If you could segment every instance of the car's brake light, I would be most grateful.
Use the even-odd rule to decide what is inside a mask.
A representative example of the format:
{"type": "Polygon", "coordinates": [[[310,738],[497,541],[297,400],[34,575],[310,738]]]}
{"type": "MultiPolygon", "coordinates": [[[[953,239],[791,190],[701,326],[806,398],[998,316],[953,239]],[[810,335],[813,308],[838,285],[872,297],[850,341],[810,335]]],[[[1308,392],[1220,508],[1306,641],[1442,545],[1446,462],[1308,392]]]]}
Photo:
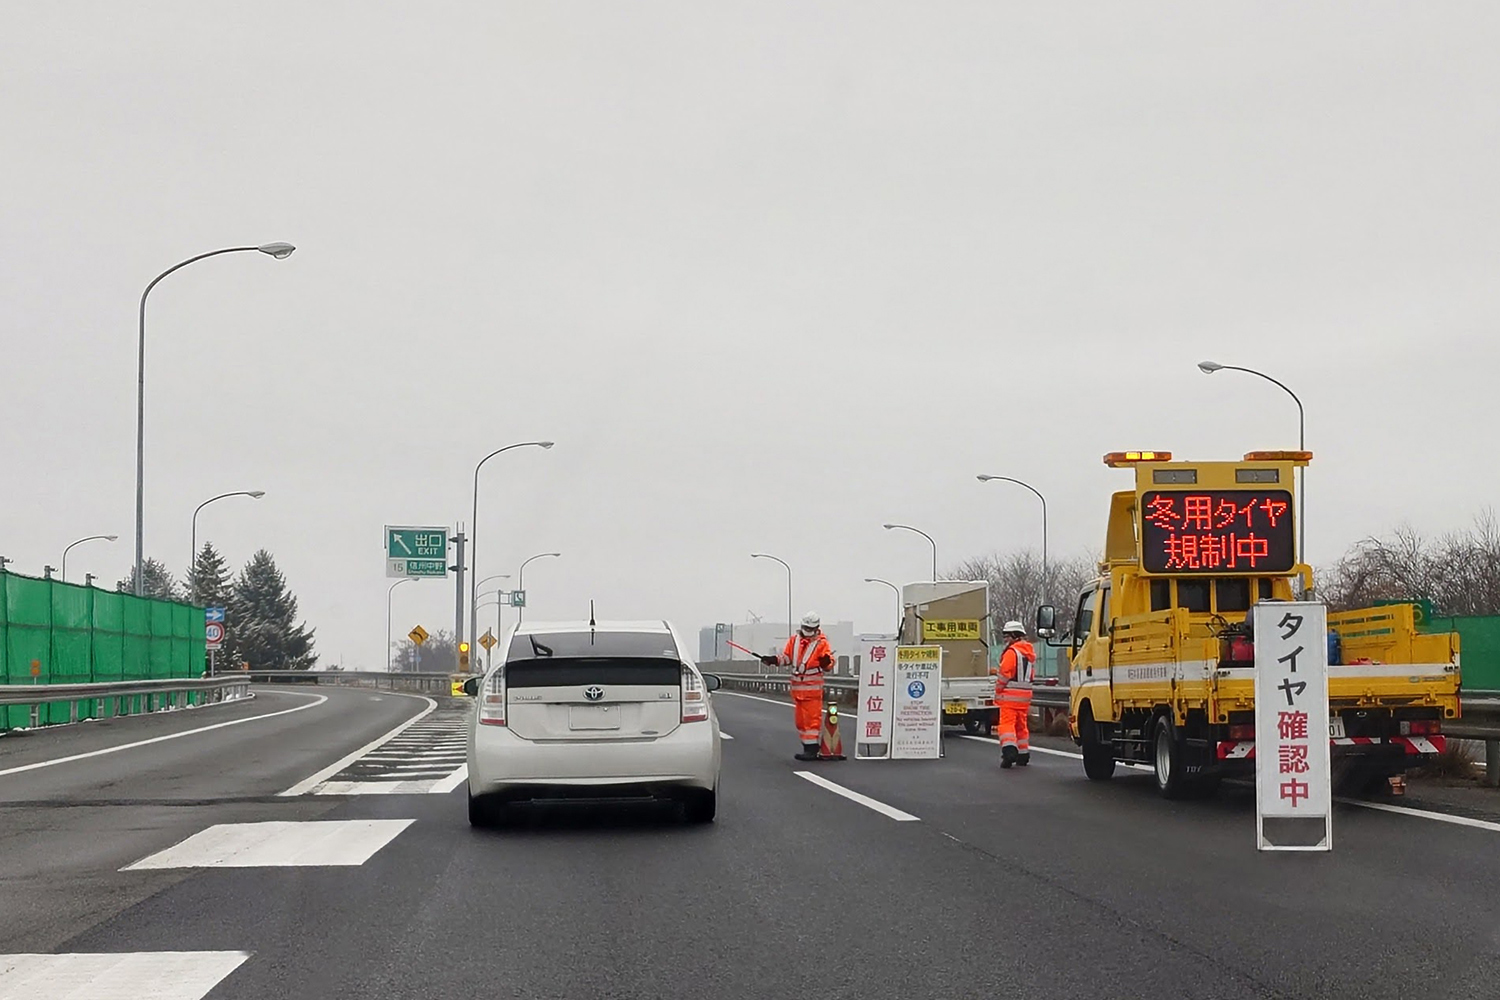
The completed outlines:
{"type": "Polygon", "coordinates": [[[684,665],[681,676],[681,719],[683,723],[708,720],[708,706],[706,689],[702,678],[693,670],[684,665]]]}
{"type": "Polygon", "coordinates": [[[505,699],[503,672],[498,670],[491,677],[487,686],[488,690],[481,689],[483,693],[480,700],[479,713],[479,723],[485,725],[506,726],[505,699]]]}
{"type": "Polygon", "coordinates": [[[1423,736],[1438,735],[1441,731],[1441,720],[1402,720],[1399,724],[1401,734],[1423,736]]]}

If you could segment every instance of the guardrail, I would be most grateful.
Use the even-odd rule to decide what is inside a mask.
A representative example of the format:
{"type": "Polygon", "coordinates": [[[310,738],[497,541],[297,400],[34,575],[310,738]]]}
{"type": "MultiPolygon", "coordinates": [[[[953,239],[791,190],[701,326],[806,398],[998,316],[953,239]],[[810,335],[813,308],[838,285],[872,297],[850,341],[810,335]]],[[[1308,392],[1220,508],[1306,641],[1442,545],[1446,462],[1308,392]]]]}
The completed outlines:
{"type": "MultiPolygon", "coordinates": [[[[336,671],[275,670],[236,671],[236,675],[257,683],[299,684],[351,686],[379,689],[450,693],[451,682],[454,674],[435,672],[336,671]]],[[[471,676],[482,676],[482,672],[476,672],[471,676]]]]}
{"type": "Polygon", "coordinates": [[[0,685],[0,706],[30,706],[31,728],[40,727],[40,710],[43,705],[69,702],[71,723],[90,717],[109,718],[182,708],[191,703],[190,694],[206,695],[197,704],[215,703],[248,695],[249,681],[242,677],[161,679],[74,684],[0,685]],[[80,703],[97,702],[96,709],[80,709],[80,703]]]}

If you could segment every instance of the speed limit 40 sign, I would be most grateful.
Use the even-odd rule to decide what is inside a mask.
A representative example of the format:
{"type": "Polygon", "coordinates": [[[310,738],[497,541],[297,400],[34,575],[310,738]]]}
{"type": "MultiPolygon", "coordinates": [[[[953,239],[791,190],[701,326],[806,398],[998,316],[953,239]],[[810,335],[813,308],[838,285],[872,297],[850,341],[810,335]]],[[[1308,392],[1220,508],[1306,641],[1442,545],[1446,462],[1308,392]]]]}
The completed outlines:
{"type": "Polygon", "coordinates": [[[207,622],[205,626],[206,649],[217,649],[221,647],[225,634],[225,628],[223,622],[207,622]]]}

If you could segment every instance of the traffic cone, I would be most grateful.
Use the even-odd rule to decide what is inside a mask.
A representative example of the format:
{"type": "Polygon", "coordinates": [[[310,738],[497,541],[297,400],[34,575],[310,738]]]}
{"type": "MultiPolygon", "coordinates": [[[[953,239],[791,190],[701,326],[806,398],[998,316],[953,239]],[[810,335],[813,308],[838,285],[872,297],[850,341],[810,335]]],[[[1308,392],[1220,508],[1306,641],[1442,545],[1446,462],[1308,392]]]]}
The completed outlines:
{"type": "Polygon", "coordinates": [[[836,703],[829,702],[825,707],[820,735],[818,759],[823,760],[839,761],[847,759],[842,749],[842,742],[838,726],[838,707],[836,703]]]}

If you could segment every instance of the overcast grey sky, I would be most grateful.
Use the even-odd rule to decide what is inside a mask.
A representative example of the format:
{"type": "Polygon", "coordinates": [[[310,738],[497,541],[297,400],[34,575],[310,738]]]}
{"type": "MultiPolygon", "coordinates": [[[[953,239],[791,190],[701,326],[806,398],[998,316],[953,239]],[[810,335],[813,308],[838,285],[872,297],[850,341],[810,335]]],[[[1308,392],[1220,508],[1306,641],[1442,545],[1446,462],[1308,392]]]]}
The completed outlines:
{"type": "MultiPolygon", "coordinates": [[[[1108,449],[1154,447],[1201,459],[1296,444],[1296,410],[1275,388],[1246,375],[1197,373],[1200,358],[1268,369],[1300,391],[1308,408],[1309,555],[1316,564],[1404,520],[1432,533],[1461,526],[1496,497],[1500,468],[1489,456],[1495,415],[1500,8],[1490,3],[316,3],[6,3],[0,23],[0,332],[5,376],[0,551],[34,574],[77,536],[114,531],[122,540],[74,549],[69,572],[118,579],[133,559],[135,304],[146,281],[179,259],[221,246],[287,240],[300,248],[289,260],[229,254],[175,273],[153,292],[148,320],[147,552],[183,570],[193,506],[222,490],[266,489],[264,501],[228,500],[205,511],[199,528],[237,567],[259,546],[275,552],[327,661],[384,666],[383,524],[466,521],[473,463],[499,445],[542,436],[559,445],[496,458],[482,478],[478,573],[506,572],[534,551],[565,552],[528,570],[534,616],[663,616],[687,627],[785,612],[782,569],[747,553],[769,550],[797,567],[798,605],[872,629],[889,620],[890,594],[861,578],[925,579],[929,555],[920,537],[881,531],[884,520],[913,522],[937,536],[944,560],[1037,542],[1036,501],[1019,488],[974,482],[976,472],[1019,475],[1049,494],[1055,554],[1099,549],[1110,490],[1131,482],[1099,461],[1108,449]]],[[[452,584],[418,583],[396,590],[396,629],[452,627],[452,584]]]]}

